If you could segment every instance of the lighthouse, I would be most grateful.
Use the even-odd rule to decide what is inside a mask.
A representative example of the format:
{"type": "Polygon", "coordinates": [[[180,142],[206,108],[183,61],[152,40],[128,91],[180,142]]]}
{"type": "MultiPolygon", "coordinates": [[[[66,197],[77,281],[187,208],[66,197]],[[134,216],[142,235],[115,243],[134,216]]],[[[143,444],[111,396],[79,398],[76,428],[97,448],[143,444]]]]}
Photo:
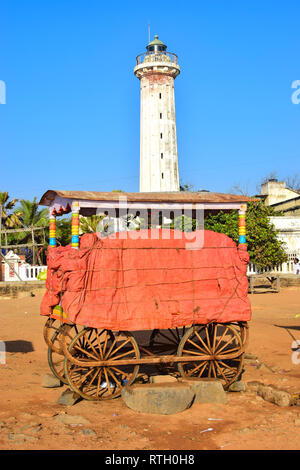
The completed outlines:
{"type": "Polygon", "coordinates": [[[176,54],[168,52],[165,44],[156,36],[146,47],[146,51],[136,57],[137,64],[134,69],[134,74],[140,81],[141,96],[140,94],[140,192],[148,192],[179,191],[179,178],[175,106],[174,79],[181,73],[176,54]]]}

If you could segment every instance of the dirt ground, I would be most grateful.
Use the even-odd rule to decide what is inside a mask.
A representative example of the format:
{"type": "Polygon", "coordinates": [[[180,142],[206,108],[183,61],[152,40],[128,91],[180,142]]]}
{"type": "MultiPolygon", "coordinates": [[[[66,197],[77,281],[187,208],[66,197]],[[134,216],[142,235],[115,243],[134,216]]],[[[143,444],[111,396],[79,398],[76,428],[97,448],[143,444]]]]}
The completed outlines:
{"type": "MultiPolygon", "coordinates": [[[[70,408],[57,404],[57,400],[66,386],[59,388],[43,388],[41,384],[44,374],[50,372],[47,361],[47,348],[42,335],[45,318],[38,314],[42,294],[38,293],[33,297],[29,296],[17,299],[0,300],[0,339],[6,343],[6,364],[0,364],[0,449],[63,449],[156,450],[231,449],[300,449],[299,435],[300,427],[300,406],[282,407],[272,404],[249,392],[228,392],[228,405],[210,404],[194,405],[189,409],[174,416],[139,414],[126,407],[121,398],[100,403],[81,401],[70,408]],[[75,425],[65,424],[60,420],[67,415],[78,416],[87,420],[84,424],[75,425]]],[[[258,360],[270,368],[263,367],[258,369],[256,360],[246,360],[243,382],[258,380],[294,393],[300,393],[300,365],[292,362],[292,341],[300,338],[300,318],[294,318],[300,311],[300,288],[283,288],[280,293],[263,293],[250,295],[254,317],[250,323],[250,338],[247,353],[259,356],[258,360]]]]}

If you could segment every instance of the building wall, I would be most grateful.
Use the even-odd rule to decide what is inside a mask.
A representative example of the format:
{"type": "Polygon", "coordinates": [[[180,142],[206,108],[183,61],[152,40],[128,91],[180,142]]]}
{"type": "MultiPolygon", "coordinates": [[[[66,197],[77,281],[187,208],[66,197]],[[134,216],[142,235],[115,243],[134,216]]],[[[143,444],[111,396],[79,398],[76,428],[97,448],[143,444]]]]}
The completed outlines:
{"type": "Polygon", "coordinates": [[[278,238],[284,242],[285,242],[287,251],[291,253],[294,252],[300,254],[300,216],[291,217],[287,216],[283,216],[275,217],[270,217],[271,222],[275,227],[275,229],[279,231],[278,238]]]}
{"type": "Polygon", "coordinates": [[[285,216],[300,216],[300,196],[298,196],[298,197],[277,203],[272,205],[272,208],[277,212],[283,212],[285,216]]]}
{"type": "Polygon", "coordinates": [[[261,185],[261,195],[266,195],[265,204],[269,206],[274,204],[292,199],[299,196],[299,193],[290,189],[286,187],[286,183],[277,181],[269,181],[266,183],[261,185]]]}

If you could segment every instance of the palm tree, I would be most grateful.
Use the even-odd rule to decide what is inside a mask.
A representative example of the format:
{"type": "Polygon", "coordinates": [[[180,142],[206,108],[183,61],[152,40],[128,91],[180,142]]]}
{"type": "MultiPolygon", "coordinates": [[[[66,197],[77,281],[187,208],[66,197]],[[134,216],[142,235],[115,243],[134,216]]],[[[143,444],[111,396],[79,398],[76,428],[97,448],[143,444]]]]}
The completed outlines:
{"type": "Polygon", "coordinates": [[[16,208],[15,213],[18,217],[24,227],[31,227],[48,226],[48,209],[40,209],[37,201],[35,196],[33,201],[25,200],[20,200],[20,205],[16,208]]]}
{"type": "MultiPolygon", "coordinates": [[[[20,200],[19,205],[15,210],[14,213],[18,218],[24,228],[28,228],[45,227],[48,225],[48,209],[39,209],[39,206],[35,196],[33,201],[25,200],[20,200]]],[[[42,241],[40,235],[34,237],[33,233],[27,232],[22,232],[17,234],[20,243],[40,242],[42,241]]],[[[36,262],[36,254],[39,259],[39,254],[37,255],[34,244],[32,250],[32,263],[35,264],[36,262]]]]}
{"type": "Polygon", "coordinates": [[[1,219],[1,223],[7,228],[9,228],[20,227],[22,224],[19,218],[17,213],[13,212],[12,214],[11,212],[15,205],[18,200],[18,199],[9,200],[10,198],[8,192],[0,192],[0,199],[1,215],[0,213],[1,219]]]}
{"type": "Polygon", "coordinates": [[[106,216],[102,215],[91,215],[93,216],[81,217],[80,218],[80,228],[82,233],[96,233],[99,222],[106,216]]]}

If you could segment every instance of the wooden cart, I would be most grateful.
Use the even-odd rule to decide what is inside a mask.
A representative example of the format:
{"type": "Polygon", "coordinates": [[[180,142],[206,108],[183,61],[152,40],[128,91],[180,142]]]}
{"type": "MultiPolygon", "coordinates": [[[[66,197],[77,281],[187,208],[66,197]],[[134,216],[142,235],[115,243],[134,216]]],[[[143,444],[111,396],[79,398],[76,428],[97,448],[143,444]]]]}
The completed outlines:
{"type": "MultiPolygon", "coordinates": [[[[109,399],[119,396],[123,387],[134,382],[145,367],[156,366],[163,373],[171,373],[186,377],[207,377],[221,379],[225,388],[240,378],[243,371],[243,360],[248,338],[248,322],[233,321],[225,323],[191,324],[178,328],[143,332],[117,331],[87,327],[70,322],[60,306],[53,308],[53,314],[47,319],[44,329],[44,336],[48,349],[48,359],[51,370],[61,381],[69,385],[72,390],[87,400],[98,400],[109,399]]],[[[122,197],[126,197],[131,209],[159,212],[163,206],[174,212],[184,205],[194,211],[200,206],[203,212],[239,210],[239,244],[245,244],[245,221],[246,203],[250,198],[232,195],[201,192],[198,193],[122,193],[122,197]]],[[[79,246],[78,215],[91,215],[100,209],[104,211],[116,207],[119,193],[96,193],[47,191],[39,204],[50,206],[50,247],[56,246],[55,231],[55,216],[72,211],[72,245],[76,250],[79,246]]]]}

